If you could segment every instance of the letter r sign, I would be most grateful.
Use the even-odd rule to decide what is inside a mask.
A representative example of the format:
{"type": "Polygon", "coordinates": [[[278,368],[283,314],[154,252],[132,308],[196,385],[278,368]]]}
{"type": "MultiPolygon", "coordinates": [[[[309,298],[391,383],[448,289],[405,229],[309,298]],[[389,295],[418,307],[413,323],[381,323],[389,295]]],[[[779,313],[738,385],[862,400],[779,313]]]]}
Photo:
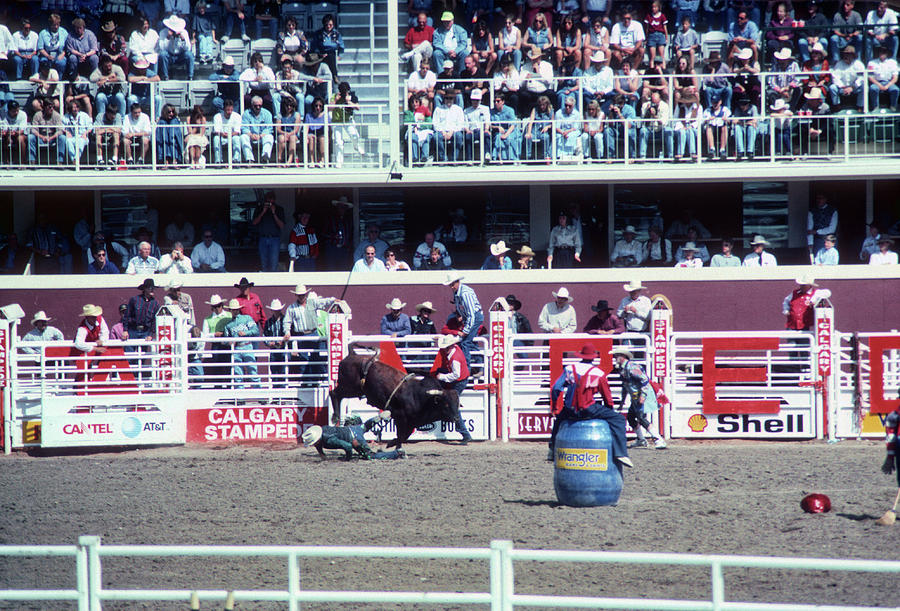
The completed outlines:
{"type": "Polygon", "coordinates": [[[761,400],[719,400],[716,395],[716,384],[723,382],[765,382],[767,378],[766,369],[762,367],[747,367],[717,368],[716,363],[716,353],[721,350],[764,351],[777,350],[779,346],[779,338],[703,338],[702,343],[703,377],[703,398],[702,413],[707,414],[759,414],[778,413],[780,408],[779,399],[761,400]]]}

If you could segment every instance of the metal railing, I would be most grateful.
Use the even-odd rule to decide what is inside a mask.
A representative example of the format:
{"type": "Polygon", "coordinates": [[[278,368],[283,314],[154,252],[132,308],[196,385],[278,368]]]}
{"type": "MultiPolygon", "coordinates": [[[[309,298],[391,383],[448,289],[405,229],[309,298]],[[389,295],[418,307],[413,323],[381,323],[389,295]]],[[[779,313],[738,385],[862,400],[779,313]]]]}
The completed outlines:
{"type": "MultiPolygon", "coordinates": [[[[0,601],[73,601],[80,611],[100,611],[104,601],[191,601],[286,602],[290,611],[299,611],[301,602],[386,603],[414,605],[490,605],[491,611],[512,611],[515,607],[655,609],[672,610],[710,610],[741,609],[746,611],[787,609],[799,611],[830,608],[848,611],[877,608],[869,606],[849,606],[831,607],[794,601],[771,603],[729,600],[726,594],[725,569],[748,568],[762,570],[835,571],[861,573],[900,573],[899,561],[629,552],[515,549],[511,540],[493,540],[488,548],[305,546],[248,546],[102,545],[99,536],[80,536],[77,545],[0,545],[0,556],[17,558],[28,557],[75,557],[76,588],[72,589],[0,589],[0,601]],[[590,563],[705,568],[710,572],[709,598],[677,599],[575,595],[545,595],[517,593],[514,564],[524,562],[561,563],[590,563]],[[436,591],[334,591],[302,589],[300,558],[377,558],[431,560],[469,560],[486,562],[489,573],[487,588],[466,592],[436,591]],[[181,589],[152,588],[124,589],[108,586],[110,574],[103,575],[103,559],[108,558],[149,558],[242,558],[263,557],[284,559],[286,566],[287,588],[277,590],[206,590],[195,587],[196,581],[181,589]]],[[[145,582],[152,582],[153,574],[142,573],[145,582]]]]}

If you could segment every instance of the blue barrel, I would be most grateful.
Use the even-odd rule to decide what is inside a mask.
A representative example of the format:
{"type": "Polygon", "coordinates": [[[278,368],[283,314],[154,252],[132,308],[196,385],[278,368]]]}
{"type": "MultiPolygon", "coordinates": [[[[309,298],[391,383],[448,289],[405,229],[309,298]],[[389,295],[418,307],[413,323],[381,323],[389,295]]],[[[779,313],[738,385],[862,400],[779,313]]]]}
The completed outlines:
{"type": "Polygon", "coordinates": [[[562,421],[555,443],[554,471],[554,486],[557,498],[561,504],[579,507],[613,505],[617,504],[623,485],[623,479],[619,469],[614,463],[612,452],[612,438],[608,423],[604,420],[593,419],[576,421],[562,421]]]}

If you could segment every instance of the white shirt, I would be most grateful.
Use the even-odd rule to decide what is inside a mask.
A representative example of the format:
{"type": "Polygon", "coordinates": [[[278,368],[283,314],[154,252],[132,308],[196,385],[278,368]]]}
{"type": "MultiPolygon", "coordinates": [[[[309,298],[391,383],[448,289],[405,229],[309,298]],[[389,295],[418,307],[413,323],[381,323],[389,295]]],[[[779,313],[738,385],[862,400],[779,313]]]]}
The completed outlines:
{"type": "Polygon", "coordinates": [[[882,35],[889,32],[896,33],[898,29],[898,18],[897,14],[894,10],[887,8],[882,16],[878,17],[877,10],[871,10],[867,15],[865,21],[865,25],[883,26],[870,29],[867,32],[873,35],[882,35]]]}
{"type": "Polygon", "coordinates": [[[0,24],[0,59],[7,59],[7,52],[12,49],[13,40],[12,35],[6,25],[0,24]]]}
{"type": "Polygon", "coordinates": [[[555,301],[545,304],[539,316],[538,326],[545,332],[553,332],[554,328],[558,328],[564,333],[574,333],[577,329],[576,315],[574,307],[569,302],[560,309],[555,301]]]}
{"type": "Polygon", "coordinates": [[[387,271],[387,270],[383,262],[378,258],[374,258],[371,265],[367,264],[365,257],[356,261],[352,269],[352,272],[370,272],[387,271]]]}
{"type": "MultiPolygon", "coordinates": [[[[97,344],[94,342],[86,342],[87,333],[88,331],[83,325],[79,324],[76,334],[74,343],[76,348],[84,352],[89,352],[95,348],[97,344]]],[[[99,340],[105,344],[109,341],[109,330],[106,321],[100,318],[100,335],[99,340]]]]}
{"type": "Polygon", "coordinates": [[[157,45],[159,40],[159,36],[157,32],[151,28],[143,35],[140,30],[135,30],[131,35],[127,47],[131,54],[132,62],[138,58],[142,58],[146,60],[151,64],[156,64],[158,60],[157,45]]]}
{"type": "Polygon", "coordinates": [[[472,130],[483,130],[485,126],[490,124],[490,113],[487,107],[482,103],[476,108],[469,106],[465,109],[464,114],[467,120],[468,128],[472,130]]]}
{"type": "Polygon", "coordinates": [[[407,81],[407,87],[408,91],[415,92],[426,91],[435,87],[436,85],[436,75],[432,70],[427,70],[425,76],[421,76],[420,71],[415,71],[410,74],[407,81]]]}
{"type": "Polygon", "coordinates": [[[236,112],[232,111],[231,115],[226,119],[223,112],[215,114],[213,121],[213,132],[215,133],[236,136],[241,134],[242,123],[241,122],[241,116],[236,112]]]}
{"type": "Polygon", "coordinates": [[[853,87],[854,89],[861,86],[863,81],[863,73],[865,68],[859,60],[854,60],[851,65],[842,60],[833,66],[831,73],[835,85],[839,87],[853,87]]]}
{"type": "Polygon", "coordinates": [[[597,94],[595,93],[608,94],[614,89],[614,74],[612,70],[609,66],[604,66],[596,71],[592,68],[587,71],[582,80],[582,85],[585,91],[590,94],[597,94]]]}
{"type": "Polygon", "coordinates": [[[445,132],[455,132],[462,131],[466,125],[466,120],[463,111],[460,106],[453,104],[449,108],[442,106],[435,109],[433,113],[433,126],[436,131],[445,132]]]}
{"type": "Polygon", "coordinates": [[[145,133],[149,135],[152,130],[148,114],[142,112],[136,121],[131,114],[127,114],[123,122],[123,133],[127,135],[141,133],[145,133]]]}
{"type": "Polygon", "coordinates": [[[533,64],[521,73],[528,91],[539,94],[544,93],[553,86],[553,66],[548,62],[544,61],[540,61],[535,71],[533,64]]]}
{"type": "Polygon", "coordinates": [[[642,332],[646,330],[648,325],[652,306],[650,299],[645,295],[640,295],[637,299],[632,300],[630,294],[621,301],[616,313],[621,318],[625,321],[626,331],[633,332],[642,332]],[[635,311],[626,311],[626,307],[633,304],[635,311]]]}
{"type": "Polygon", "coordinates": [[[38,35],[33,29],[27,36],[23,37],[21,31],[17,31],[12,37],[12,44],[9,50],[14,50],[23,53],[32,53],[36,52],[38,44],[38,35]]]}
{"type": "Polygon", "coordinates": [[[882,237],[879,233],[877,236],[873,237],[870,235],[866,238],[862,244],[859,256],[860,260],[867,261],[871,255],[880,251],[877,245],[877,241],[882,237]]]}
{"type": "Polygon", "coordinates": [[[888,250],[886,253],[878,252],[872,254],[869,260],[869,265],[894,265],[898,264],[898,252],[888,250]]]}
{"type": "Polygon", "coordinates": [[[630,24],[625,31],[622,31],[621,23],[616,23],[613,27],[610,38],[610,45],[618,45],[625,48],[633,48],[640,42],[644,41],[645,37],[643,28],[637,20],[632,19],[630,24]]]}
{"type": "Polygon", "coordinates": [[[873,77],[882,85],[886,84],[900,72],[897,61],[890,57],[884,61],[877,58],[870,61],[867,67],[873,77]]]}
{"type": "Polygon", "coordinates": [[[252,90],[268,90],[276,79],[274,72],[267,66],[263,66],[262,70],[258,71],[252,67],[248,68],[242,72],[239,78],[242,82],[247,82],[252,90]]]}
{"type": "Polygon", "coordinates": [[[185,256],[175,261],[170,254],[166,254],[161,257],[159,264],[158,272],[168,274],[188,274],[193,272],[193,266],[190,258],[185,256]]]}
{"type": "Polygon", "coordinates": [[[762,259],[760,262],[760,257],[757,253],[751,252],[744,257],[743,263],[743,267],[754,267],[777,266],[777,260],[773,255],[763,250],[762,255],[762,259]]]}
{"type": "Polygon", "coordinates": [[[623,257],[633,256],[635,260],[635,264],[640,264],[643,259],[643,248],[641,243],[637,239],[632,239],[630,243],[623,239],[616,241],[611,257],[614,260],[623,257]]]}
{"type": "Polygon", "coordinates": [[[674,266],[676,268],[696,268],[703,267],[703,260],[697,257],[695,257],[689,260],[687,259],[682,259],[677,262],[674,266]]]}
{"type": "Polygon", "coordinates": [[[201,265],[206,264],[214,271],[223,271],[225,263],[225,255],[221,246],[217,242],[213,241],[208,248],[203,241],[195,245],[191,253],[191,260],[195,269],[199,270],[201,265]]]}

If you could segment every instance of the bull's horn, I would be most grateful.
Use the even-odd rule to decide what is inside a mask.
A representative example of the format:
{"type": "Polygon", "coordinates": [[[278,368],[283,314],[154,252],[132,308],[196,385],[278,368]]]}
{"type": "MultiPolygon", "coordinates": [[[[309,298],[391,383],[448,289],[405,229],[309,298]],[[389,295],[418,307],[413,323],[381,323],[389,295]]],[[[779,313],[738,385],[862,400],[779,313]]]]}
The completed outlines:
{"type": "Polygon", "coordinates": [[[421,381],[421,380],[425,379],[424,376],[420,375],[416,375],[413,379],[417,381],[421,381]]]}
{"type": "Polygon", "coordinates": [[[431,389],[426,391],[427,394],[430,395],[434,396],[438,396],[443,394],[442,390],[435,389],[431,389]]]}

